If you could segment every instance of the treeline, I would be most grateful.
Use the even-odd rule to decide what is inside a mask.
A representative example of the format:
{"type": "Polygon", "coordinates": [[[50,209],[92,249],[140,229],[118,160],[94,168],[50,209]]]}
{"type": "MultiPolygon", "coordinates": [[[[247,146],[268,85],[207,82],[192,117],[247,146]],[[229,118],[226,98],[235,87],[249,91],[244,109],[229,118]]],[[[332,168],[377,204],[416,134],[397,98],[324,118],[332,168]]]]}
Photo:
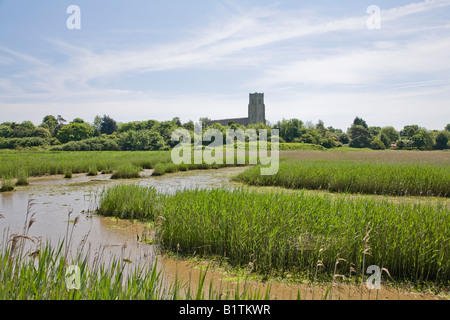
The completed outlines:
{"type": "MultiPolygon", "coordinates": [[[[30,121],[25,121],[21,123],[9,122],[0,123],[0,149],[42,148],[57,151],[128,151],[137,150],[142,151],[169,150],[179,142],[171,141],[172,132],[178,128],[183,128],[189,130],[193,136],[194,128],[194,121],[189,121],[183,124],[177,116],[169,121],[148,120],[119,123],[107,115],[96,116],[91,124],[80,118],[75,118],[69,123],[61,116],[46,115],[37,127],[30,121]]],[[[441,131],[435,130],[431,131],[417,125],[406,125],[400,132],[390,126],[384,127],[370,126],[362,119],[357,116],[346,132],[340,129],[325,126],[320,119],[317,124],[305,123],[298,119],[282,120],[272,125],[264,124],[251,124],[246,126],[230,123],[226,126],[216,124],[206,127],[207,118],[200,118],[204,130],[214,128],[220,130],[225,138],[226,129],[257,129],[266,129],[270,140],[271,129],[279,129],[280,143],[290,143],[315,145],[327,148],[335,148],[345,146],[356,148],[368,148],[379,150],[390,148],[398,149],[419,150],[441,150],[450,148],[450,123],[441,131]]]]}

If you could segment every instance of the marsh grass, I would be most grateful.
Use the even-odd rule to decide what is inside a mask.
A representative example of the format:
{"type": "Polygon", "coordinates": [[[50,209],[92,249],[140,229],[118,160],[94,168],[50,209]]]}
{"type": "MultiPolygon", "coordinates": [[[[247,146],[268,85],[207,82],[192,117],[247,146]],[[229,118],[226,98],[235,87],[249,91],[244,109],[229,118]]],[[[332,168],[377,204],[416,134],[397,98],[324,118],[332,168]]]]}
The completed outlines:
{"type": "Polygon", "coordinates": [[[0,191],[1,192],[8,192],[14,190],[14,185],[12,177],[8,176],[6,178],[5,176],[2,180],[0,191]]]}
{"type": "Polygon", "coordinates": [[[297,274],[315,274],[317,278],[328,278],[336,274],[350,277],[354,270],[361,275],[367,266],[374,264],[387,269],[395,281],[427,282],[446,284],[450,279],[450,236],[450,216],[447,205],[441,202],[429,203],[394,202],[344,195],[316,195],[300,191],[294,194],[275,192],[259,192],[242,189],[228,190],[217,189],[179,191],[172,195],[158,194],[151,188],[128,185],[108,188],[100,198],[99,212],[105,212],[125,218],[130,215],[151,219],[161,218],[157,232],[157,242],[167,250],[175,252],[181,246],[184,254],[193,255],[226,257],[230,264],[236,267],[242,267],[253,261],[253,270],[258,273],[270,275],[297,274]],[[370,224],[370,243],[367,237],[367,224],[370,224]],[[370,244],[370,256],[366,246],[370,244]],[[148,206],[153,209],[147,213],[148,206]],[[341,259],[336,266],[336,259],[341,259]]]}
{"type": "Polygon", "coordinates": [[[261,176],[258,166],[252,167],[235,177],[234,180],[251,185],[262,186],[276,186],[294,189],[302,189],[325,190],[333,192],[342,192],[399,196],[431,196],[450,197],[450,167],[446,165],[431,165],[421,164],[339,160],[291,160],[280,162],[278,172],[274,175],[261,176]]]}
{"type": "Polygon", "coordinates": [[[25,186],[29,185],[28,179],[28,175],[26,171],[24,170],[20,170],[16,178],[16,182],[15,185],[18,186],[25,186]]]}
{"type": "Polygon", "coordinates": [[[88,170],[87,176],[97,176],[98,172],[97,167],[93,166],[94,167],[89,167],[89,172],[88,170]]]}
{"type": "Polygon", "coordinates": [[[71,218],[72,211],[68,213],[66,236],[55,244],[49,241],[43,243],[40,237],[30,236],[29,231],[35,221],[34,200],[28,202],[26,217],[22,233],[10,234],[6,231],[0,244],[0,299],[5,300],[146,300],[237,299],[249,299],[256,300],[268,298],[268,293],[262,293],[258,290],[240,289],[238,285],[236,289],[221,288],[217,291],[210,282],[209,289],[205,281],[208,270],[200,270],[198,283],[184,282],[177,279],[171,282],[167,281],[159,269],[157,261],[144,256],[144,260],[131,265],[132,261],[124,257],[124,247],[122,247],[122,255],[106,258],[104,247],[93,253],[87,242],[87,234],[78,244],[72,243],[72,236],[80,217],[71,218]],[[80,273],[79,287],[71,289],[67,281],[69,269],[73,265],[78,266],[80,273]],[[72,250],[74,245],[77,250],[72,250]]]}
{"type": "Polygon", "coordinates": [[[72,177],[72,171],[68,170],[64,172],[64,178],[67,179],[71,179],[72,177]]]}
{"type": "Polygon", "coordinates": [[[23,151],[1,150],[0,153],[0,177],[15,176],[22,170],[26,170],[29,176],[37,176],[63,174],[68,171],[75,173],[88,173],[92,168],[100,172],[104,170],[115,170],[124,165],[132,165],[136,167],[151,168],[157,163],[167,163],[171,162],[170,152],[166,151],[153,151],[149,152],[139,151],[131,152],[109,151],[52,152],[48,151],[23,151]]]}
{"type": "Polygon", "coordinates": [[[132,165],[122,165],[116,170],[112,173],[111,178],[112,179],[130,179],[139,178],[141,174],[139,174],[142,169],[141,167],[137,167],[132,165]]]}

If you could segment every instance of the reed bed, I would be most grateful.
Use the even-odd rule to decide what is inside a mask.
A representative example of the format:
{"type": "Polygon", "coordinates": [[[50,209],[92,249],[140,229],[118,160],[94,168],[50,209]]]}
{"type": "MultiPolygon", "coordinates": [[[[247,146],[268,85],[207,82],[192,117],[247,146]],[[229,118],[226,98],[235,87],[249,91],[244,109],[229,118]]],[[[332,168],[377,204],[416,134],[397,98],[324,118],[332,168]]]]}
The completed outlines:
{"type": "MultiPolygon", "coordinates": [[[[106,189],[100,201],[100,212],[110,212],[106,208],[118,208],[123,202],[121,194],[131,195],[125,199],[128,207],[134,203],[139,213],[133,212],[133,217],[139,216],[158,220],[157,237],[160,245],[167,250],[189,254],[225,257],[235,267],[245,267],[251,261],[255,272],[266,274],[307,274],[328,277],[339,274],[350,278],[353,269],[359,275],[365,274],[364,269],[374,264],[387,269],[393,279],[414,282],[427,281],[448,285],[450,278],[450,215],[447,206],[440,202],[432,204],[415,204],[408,202],[394,202],[376,200],[365,197],[314,195],[301,191],[294,194],[275,192],[258,192],[241,189],[229,190],[216,189],[208,190],[184,190],[171,195],[158,194],[151,188],[132,186],[113,187],[106,189]],[[143,200],[151,203],[153,210],[147,214],[143,200]],[[342,259],[336,268],[336,259],[342,259]],[[318,271],[318,260],[322,266],[318,271]]],[[[111,209],[111,213],[126,219],[125,210],[111,209]]]]}
{"type": "Polygon", "coordinates": [[[343,192],[369,194],[377,194],[397,196],[433,196],[450,197],[450,165],[435,165],[404,163],[368,161],[332,160],[303,160],[289,160],[280,162],[279,171],[274,175],[261,176],[259,166],[252,167],[235,177],[234,180],[257,186],[276,186],[295,189],[302,189],[327,190],[333,192],[343,192]]]}
{"type": "Polygon", "coordinates": [[[171,156],[169,151],[133,152],[105,151],[61,152],[39,151],[10,151],[2,150],[0,153],[0,177],[10,176],[17,177],[21,170],[25,170],[29,176],[37,176],[63,174],[69,171],[73,173],[84,173],[107,170],[111,172],[122,166],[127,164],[146,169],[151,169],[158,163],[166,163],[171,162],[171,156]]]}
{"type": "Polygon", "coordinates": [[[104,247],[92,254],[91,249],[86,237],[77,245],[75,251],[70,249],[75,244],[70,241],[78,219],[74,219],[72,223],[68,223],[66,237],[55,244],[49,241],[42,243],[41,238],[29,234],[30,228],[36,220],[34,216],[36,212],[32,210],[35,201],[29,200],[27,212],[22,233],[3,233],[3,238],[0,242],[0,300],[194,300],[216,300],[223,299],[244,300],[248,299],[253,300],[268,299],[270,292],[269,288],[264,292],[239,287],[233,288],[224,287],[217,289],[213,287],[211,282],[208,289],[205,279],[208,269],[199,271],[199,283],[183,282],[177,279],[169,283],[158,267],[158,261],[144,255],[143,260],[130,265],[131,261],[123,257],[124,247],[121,255],[114,255],[108,258],[104,255],[104,247]],[[79,271],[79,281],[67,281],[71,266],[77,266],[79,271]]]}

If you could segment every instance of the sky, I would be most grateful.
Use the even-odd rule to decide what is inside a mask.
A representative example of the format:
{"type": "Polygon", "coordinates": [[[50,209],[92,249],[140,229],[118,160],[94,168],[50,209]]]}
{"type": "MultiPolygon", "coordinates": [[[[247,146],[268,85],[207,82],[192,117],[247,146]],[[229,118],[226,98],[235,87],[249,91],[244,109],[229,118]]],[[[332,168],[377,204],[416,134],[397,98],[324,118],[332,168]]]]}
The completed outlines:
{"type": "Polygon", "coordinates": [[[327,0],[306,1],[290,0],[271,1],[267,0],[226,1],[212,0],[174,0],[160,1],[138,0],[79,1],[73,0],[0,0],[0,122],[29,120],[38,125],[45,115],[62,115],[68,122],[78,117],[90,122],[98,115],[108,115],[120,122],[139,121],[152,119],[163,121],[178,117],[184,122],[205,117],[212,119],[247,117],[249,93],[264,92],[267,118],[272,124],[280,120],[295,118],[314,124],[321,120],[325,125],[346,130],[357,116],[364,119],[369,126],[393,126],[399,130],[406,125],[417,124],[430,130],[442,130],[450,120],[450,0],[403,1],[327,0]],[[78,17],[66,9],[75,4],[80,9],[78,17]],[[68,28],[78,20],[79,28],[68,28]]]}

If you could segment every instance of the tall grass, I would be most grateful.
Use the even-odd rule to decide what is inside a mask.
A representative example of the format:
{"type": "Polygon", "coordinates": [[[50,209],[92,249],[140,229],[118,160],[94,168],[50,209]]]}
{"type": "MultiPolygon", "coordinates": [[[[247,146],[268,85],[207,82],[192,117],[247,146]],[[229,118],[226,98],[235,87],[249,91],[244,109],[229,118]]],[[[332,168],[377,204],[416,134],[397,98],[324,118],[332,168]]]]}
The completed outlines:
{"type": "Polygon", "coordinates": [[[0,192],[6,192],[14,190],[14,184],[11,177],[9,176],[4,176],[2,180],[0,190],[0,192]]]}
{"type": "MultiPolygon", "coordinates": [[[[148,200],[156,210],[146,215],[143,204],[135,215],[150,217],[160,217],[158,236],[161,245],[168,250],[176,251],[180,248],[185,254],[215,255],[226,256],[233,265],[242,267],[253,261],[255,271],[265,274],[290,272],[314,274],[317,270],[317,260],[324,264],[320,272],[329,276],[337,273],[347,275],[353,264],[359,274],[363,273],[363,263],[367,266],[374,264],[387,269],[394,279],[417,281],[425,280],[448,284],[450,277],[450,216],[447,206],[441,204],[415,204],[373,200],[366,197],[353,199],[348,196],[313,195],[303,192],[288,194],[271,192],[265,193],[242,190],[188,190],[170,195],[158,195],[148,188],[133,186],[120,186],[107,189],[100,202],[100,211],[108,211],[105,207],[117,208],[124,201],[120,198],[123,193],[134,194],[126,198],[127,206],[137,205],[148,200]],[[337,258],[345,260],[340,261],[338,271],[335,264],[337,258]],[[368,256],[367,245],[371,250],[368,256]]],[[[114,214],[126,217],[122,210],[117,209],[114,214]]]]}
{"type": "Polygon", "coordinates": [[[133,152],[105,151],[63,152],[37,151],[22,151],[0,150],[0,177],[11,176],[17,176],[21,170],[26,170],[29,176],[40,176],[47,175],[64,174],[69,171],[73,173],[87,173],[92,169],[100,171],[107,170],[115,170],[124,165],[129,164],[137,167],[148,168],[153,166],[157,163],[166,163],[171,162],[171,156],[169,151],[133,152]]]}
{"type": "Polygon", "coordinates": [[[30,200],[28,206],[23,232],[19,234],[4,233],[0,246],[0,300],[147,300],[156,299],[160,300],[223,299],[268,299],[269,291],[264,294],[257,290],[249,290],[245,287],[242,293],[239,287],[229,290],[225,288],[213,288],[212,283],[207,287],[205,281],[206,271],[200,270],[199,276],[200,280],[197,285],[192,285],[190,281],[183,283],[177,279],[171,282],[166,280],[159,269],[156,261],[142,261],[130,266],[130,261],[120,256],[112,256],[108,261],[104,254],[104,249],[100,248],[92,257],[89,245],[86,251],[86,237],[77,245],[76,252],[69,250],[72,245],[71,241],[77,218],[74,219],[71,229],[67,228],[67,232],[64,239],[55,244],[48,242],[42,243],[39,237],[29,236],[29,230],[35,220],[32,208],[34,201],[30,200]],[[68,287],[67,280],[67,272],[72,264],[79,268],[80,280],[76,289],[68,287]]]}
{"type": "Polygon", "coordinates": [[[435,165],[396,163],[388,163],[363,161],[333,160],[290,160],[281,162],[277,174],[269,176],[261,176],[258,166],[248,169],[233,179],[237,181],[259,186],[277,186],[296,189],[320,189],[335,192],[345,192],[371,194],[381,194],[399,196],[411,195],[424,196],[435,196],[450,197],[450,165],[435,165]]]}
{"type": "Polygon", "coordinates": [[[139,178],[140,176],[139,172],[140,172],[142,168],[131,165],[123,165],[119,167],[114,171],[111,176],[111,179],[126,179],[139,178]]]}

